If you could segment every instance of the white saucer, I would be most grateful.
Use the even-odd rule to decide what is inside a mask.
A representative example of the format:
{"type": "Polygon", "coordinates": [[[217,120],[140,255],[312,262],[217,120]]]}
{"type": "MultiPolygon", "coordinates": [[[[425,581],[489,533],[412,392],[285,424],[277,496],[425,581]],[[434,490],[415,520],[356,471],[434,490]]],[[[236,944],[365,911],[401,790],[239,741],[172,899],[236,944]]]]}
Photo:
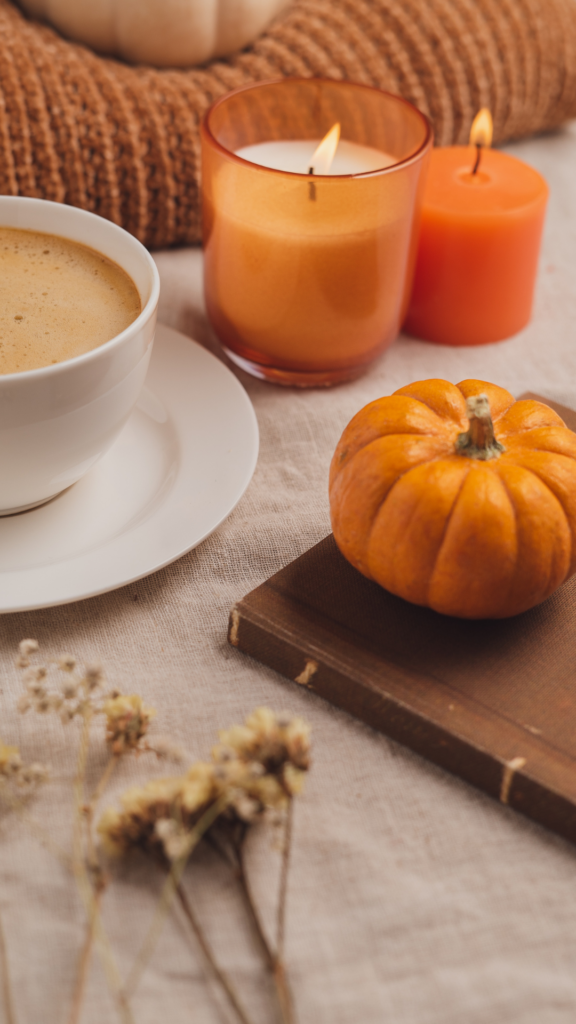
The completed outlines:
{"type": "Polygon", "coordinates": [[[43,506],[0,519],[0,612],[4,613],[63,604],[112,590],[156,571],[195,547],[217,528],[237,504],[251,480],[258,456],[258,429],[254,410],[242,386],[222,363],[196,343],[169,328],[159,325],[146,384],[139,403],[112,448],[82,480],[43,506]]]}

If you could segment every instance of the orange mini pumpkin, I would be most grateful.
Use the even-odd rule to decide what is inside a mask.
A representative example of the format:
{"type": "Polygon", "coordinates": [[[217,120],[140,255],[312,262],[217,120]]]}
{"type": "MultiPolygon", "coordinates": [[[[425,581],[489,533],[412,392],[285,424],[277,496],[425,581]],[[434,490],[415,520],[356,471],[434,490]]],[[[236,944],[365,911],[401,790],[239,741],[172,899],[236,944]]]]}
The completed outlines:
{"type": "Polygon", "coordinates": [[[449,615],[467,618],[499,618],[515,615],[543,601],[576,570],[576,436],[550,407],[532,400],[517,401],[504,389],[482,381],[466,380],[456,386],[443,380],[428,380],[412,384],[364,407],[346,427],[333,458],[330,473],[330,502],[334,537],[343,555],[363,574],[404,599],[449,615]]]}

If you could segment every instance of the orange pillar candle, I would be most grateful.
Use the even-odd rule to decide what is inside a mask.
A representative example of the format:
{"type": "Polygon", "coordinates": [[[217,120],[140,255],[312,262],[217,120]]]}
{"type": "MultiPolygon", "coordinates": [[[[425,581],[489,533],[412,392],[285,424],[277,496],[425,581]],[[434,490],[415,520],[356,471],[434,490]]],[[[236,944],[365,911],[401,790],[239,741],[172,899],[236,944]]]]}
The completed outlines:
{"type": "Polygon", "coordinates": [[[435,149],[432,153],[424,194],[419,244],[414,283],[404,330],[411,335],[434,342],[452,345],[476,345],[502,340],[520,331],[530,320],[541,238],[548,196],[548,185],[537,171],[517,159],[498,151],[461,146],[435,149]],[[472,173],[479,157],[477,171],[472,173]]]}

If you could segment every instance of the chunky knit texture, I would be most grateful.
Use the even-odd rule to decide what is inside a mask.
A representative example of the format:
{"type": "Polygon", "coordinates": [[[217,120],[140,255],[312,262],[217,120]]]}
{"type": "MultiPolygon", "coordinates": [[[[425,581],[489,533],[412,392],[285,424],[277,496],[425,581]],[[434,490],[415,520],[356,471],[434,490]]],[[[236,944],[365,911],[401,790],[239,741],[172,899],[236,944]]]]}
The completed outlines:
{"type": "Polygon", "coordinates": [[[0,193],[42,197],[83,207],[121,224],[152,248],[200,240],[199,179],[199,121],[210,103],[221,94],[244,83],[283,76],[319,76],[355,80],[400,93],[431,117],[438,144],[466,141],[473,116],[481,106],[489,106],[495,118],[495,142],[541,132],[576,116],[576,0],[295,0],[289,9],[253,46],[230,59],[187,71],[162,71],[124,65],[62,39],[52,29],[27,20],[8,0],[0,0],[0,193]]]}

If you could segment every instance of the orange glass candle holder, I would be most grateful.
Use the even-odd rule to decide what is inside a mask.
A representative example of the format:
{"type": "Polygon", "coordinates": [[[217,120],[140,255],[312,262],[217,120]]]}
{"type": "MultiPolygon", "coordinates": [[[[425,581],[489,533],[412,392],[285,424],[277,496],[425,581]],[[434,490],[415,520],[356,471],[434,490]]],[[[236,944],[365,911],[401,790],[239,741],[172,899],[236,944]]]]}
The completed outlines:
{"type": "Polygon", "coordinates": [[[402,99],[369,86],[319,79],[286,79],[238,89],[218,100],[207,113],[201,128],[202,151],[205,288],[208,315],[231,360],[257,377],[282,384],[302,386],[328,385],[357,377],[395,338],[406,311],[415,259],[423,178],[432,141],[430,123],[416,108],[402,99]],[[332,174],[310,174],[303,159],[302,173],[268,168],[236,155],[244,147],[284,140],[310,140],[311,149],[339,121],[344,152],[381,152],[383,167],[361,173],[338,174],[338,159],[332,174]]]}

